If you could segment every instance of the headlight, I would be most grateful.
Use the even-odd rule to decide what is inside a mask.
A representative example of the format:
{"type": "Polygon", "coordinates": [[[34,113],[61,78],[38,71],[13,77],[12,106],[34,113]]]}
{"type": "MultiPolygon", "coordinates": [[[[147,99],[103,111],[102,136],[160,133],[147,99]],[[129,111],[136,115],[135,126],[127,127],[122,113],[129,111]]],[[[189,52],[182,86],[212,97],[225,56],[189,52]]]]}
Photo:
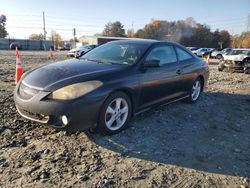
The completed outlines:
{"type": "Polygon", "coordinates": [[[86,94],[98,88],[103,85],[103,83],[99,81],[95,80],[96,81],[90,81],[79,83],[73,84],[59,89],[53,92],[49,95],[49,98],[53,99],[66,100],[74,99],[81,96],[86,94]]]}

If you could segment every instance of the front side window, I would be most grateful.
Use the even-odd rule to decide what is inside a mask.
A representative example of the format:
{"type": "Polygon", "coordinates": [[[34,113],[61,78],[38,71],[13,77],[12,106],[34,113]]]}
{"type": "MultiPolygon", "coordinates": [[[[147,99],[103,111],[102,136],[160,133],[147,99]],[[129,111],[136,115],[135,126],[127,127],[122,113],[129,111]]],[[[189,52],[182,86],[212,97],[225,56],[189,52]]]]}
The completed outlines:
{"type": "Polygon", "coordinates": [[[242,50],[233,50],[227,55],[235,55],[244,54],[244,51],[242,50]]]}
{"type": "Polygon", "coordinates": [[[158,47],[155,47],[148,55],[146,59],[146,61],[157,60],[159,60],[161,65],[177,62],[177,59],[176,54],[174,50],[174,47],[172,46],[162,46],[158,47]]]}
{"type": "Polygon", "coordinates": [[[176,48],[176,49],[179,61],[182,61],[187,60],[192,58],[192,56],[187,52],[177,47],[176,48]]]}

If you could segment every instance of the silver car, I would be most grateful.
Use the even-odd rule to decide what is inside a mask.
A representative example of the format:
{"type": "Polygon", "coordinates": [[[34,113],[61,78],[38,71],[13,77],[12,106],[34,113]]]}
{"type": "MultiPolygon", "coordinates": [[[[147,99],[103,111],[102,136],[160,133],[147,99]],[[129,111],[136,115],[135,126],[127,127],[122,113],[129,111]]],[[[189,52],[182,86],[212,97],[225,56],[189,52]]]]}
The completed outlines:
{"type": "Polygon", "coordinates": [[[232,49],[230,48],[226,48],[222,50],[217,50],[212,52],[211,55],[212,58],[221,59],[223,58],[223,55],[227,55],[228,53],[232,51],[232,49]]]}

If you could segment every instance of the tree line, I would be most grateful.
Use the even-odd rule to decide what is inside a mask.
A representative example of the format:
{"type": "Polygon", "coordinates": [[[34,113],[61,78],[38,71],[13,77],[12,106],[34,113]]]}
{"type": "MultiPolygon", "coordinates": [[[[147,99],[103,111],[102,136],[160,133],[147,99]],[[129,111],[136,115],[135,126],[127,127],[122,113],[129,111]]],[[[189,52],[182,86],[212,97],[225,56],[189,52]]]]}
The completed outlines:
{"type": "MultiPolygon", "coordinates": [[[[186,46],[221,48],[231,47],[236,48],[250,48],[250,32],[243,32],[239,35],[230,35],[227,30],[216,30],[212,32],[209,26],[202,24],[198,23],[191,17],[184,20],[173,21],[161,20],[152,20],[142,28],[137,30],[136,32],[132,29],[125,30],[124,25],[120,21],[110,22],[106,24],[101,34],[95,34],[100,35],[112,37],[142,38],[147,39],[166,40],[178,42],[186,46]]],[[[6,21],[7,19],[5,15],[0,15],[0,38],[5,38],[8,34],[6,30],[6,21]]],[[[53,32],[49,38],[55,41],[56,47],[60,46],[62,38],[58,33],[53,32]]],[[[43,40],[43,34],[33,34],[29,36],[29,39],[38,40],[43,40]]]]}
{"type": "Polygon", "coordinates": [[[184,20],[173,21],[159,20],[152,20],[142,28],[137,30],[135,33],[133,29],[128,29],[126,34],[125,31],[124,26],[121,22],[117,21],[106,24],[104,29],[102,35],[112,37],[126,37],[131,38],[133,37],[138,38],[151,39],[162,40],[166,40],[178,42],[186,46],[221,48],[233,47],[234,48],[250,48],[250,32],[244,32],[240,35],[230,35],[227,30],[216,30],[212,32],[209,26],[202,24],[198,23],[191,17],[184,20]]]}

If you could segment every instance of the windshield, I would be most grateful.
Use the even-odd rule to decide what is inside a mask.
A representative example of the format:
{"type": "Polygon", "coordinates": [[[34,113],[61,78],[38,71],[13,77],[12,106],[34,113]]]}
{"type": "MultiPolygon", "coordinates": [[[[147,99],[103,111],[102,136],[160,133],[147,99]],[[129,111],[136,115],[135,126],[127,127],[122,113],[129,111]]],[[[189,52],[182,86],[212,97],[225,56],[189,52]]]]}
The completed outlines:
{"type": "Polygon", "coordinates": [[[203,48],[200,49],[196,52],[200,53],[198,52],[203,52],[207,50],[203,48]]]}
{"type": "Polygon", "coordinates": [[[228,49],[224,49],[220,52],[225,53],[229,50],[228,49]]]}
{"type": "Polygon", "coordinates": [[[100,46],[92,50],[86,54],[81,57],[81,58],[102,63],[122,64],[126,65],[130,65],[136,63],[140,58],[149,46],[144,44],[132,43],[116,42],[114,43],[108,43],[100,46]]]}

